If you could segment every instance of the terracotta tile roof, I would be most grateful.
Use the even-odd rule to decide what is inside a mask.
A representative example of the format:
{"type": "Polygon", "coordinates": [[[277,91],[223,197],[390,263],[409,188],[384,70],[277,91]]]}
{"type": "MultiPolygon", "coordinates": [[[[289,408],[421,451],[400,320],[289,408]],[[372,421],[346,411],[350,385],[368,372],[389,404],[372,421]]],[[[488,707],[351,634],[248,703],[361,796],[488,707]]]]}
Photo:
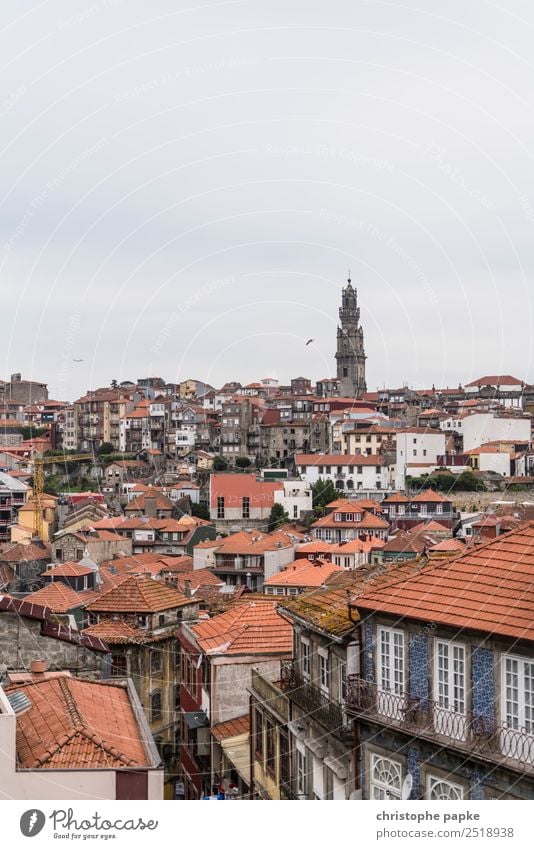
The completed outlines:
{"type": "Polygon", "coordinates": [[[143,511],[146,507],[146,497],[153,497],[155,500],[157,510],[174,510],[174,505],[172,501],[160,492],[156,491],[152,493],[143,493],[133,500],[126,506],[125,511],[127,513],[136,510],[143,511]]]}
{"type": "Polygon", "coordinates": [[[508,385],[522,385],[523,381],[510,375],[492,375],[479,378],[466,384],[464,388],[468,388],[482,386],[493,386],[499,385],[503,386],[508,385]]]}
{"type": "Polygon", "coordinates": [[[364,573],[355,577],[354,573],[344,571],[333,575],[327,586],[306,593],[294,598],[286,598],[278,603],[278,608],[303,620],[319,630],[338,637],[343,637],[353,632],[358,622],[358,616],[356,611],[352,611],[352,621],[349,615],[349,608],[348,603],[351,593],[365,585],[365,578],[364,573]]]}
{"type": "Polygon", "coordinates": [[[383,548],[384,554],[391,553],[407,553],[420,554],[432,543],[420,533],[414,533],[406,531],[398,531],[393,537],[386,542],[383,548]]]}
{"type": "Polygon", "coordinates": [[[295,457],[295,464],[301,466],[330,466],[383,465],[383,457],[376,455],[359,455],[337,454],[297,454],[295,457]]]}
{"type": "Polygon", "coordinates": [[[311,528],[322,528],[326,527],[330,528],[349,529],[388,529],[390,525],[388,521],[371,513],[364,512],[360,521],[335,521],[333,514],[329,514],[323,517],[312,524],[311,528]]]}
{"type": "Polygon", "coordinates": [[[31,709],[17,717],[16,734],[17,760],[21,768],[70,769],[85,769],[139,767],[149,766],[140,729],[126,689],[122,686],[85,681],[65,675],[37,683],[19,684],[6,688],[6,692],[23,691],[32,704],[31,709]]]}
{"type": "Polygon", "coordinates": [[[335,547],[330,543],[318,540],[298,545],[297,552],[299,553],[322,554],[331,554],[335,547]]]}
{"type": "Polygon", "coordinates": [[[124,612],[141,613],[152,613],[174,608],[178,608],[190,604],[191,600],[172,588],[152,578],[141,576],[131,575],[114,587],[103,593],[86,608],[93,612],[104,612],[119,613],[124,612]]]}
{"type": "Polygon", "coordinates": [[[247,600],[233,606],[227,611],[211,619],[193,626],[192,630],[202,651],[207,654],[220,655],[247,655],[262,654],[286,655],[291,653],[293,632],[290,624],[276,612],[276,601],[255,599],[251,601],[247,600]]]}
{"type": "Polygon", "coordinates": [[[228,502],[227,506],[240,505],[244,496],[249,497],[251,507],[262,506],[269,509],[274,503],[274,493],[284,487],[282,482],[270,482],[257,479],[255,473],[216,473],[211,475],[210,482],[210,507],[216,507],[218,497],[224,497],[228,502]]]}
{"type": "Polygon", "coordinates": [[[379,611],[405,617],[514,638],[534,640],[534,596],[532,592],[534,577],[534,523],[530,522],[483,545],[472,547],[458,557],[437,562],[432,561],[414,570],[404,579],[394,572],[375,586],[370,582],[362,595],[353,601],[355,606],[362,609],[379,611]]]}
{"type": "Polygon", "coordinates": [[[394,504],[398,503],[405,504],[409,503],[410,499],[405,495],[398,492],[390,496],[387,496],[382,502],[382,504],[394,504]]]}
{"type": "Polygon", "coordinates": [[[344,571],[342,567],[329,563],[320,562],[320,565],[315,565],[305,560],[298,560],[293,563],[288,565],[284,570],[264,581],[264,586],[284,586],[301,588],[306,587],[312,588],[322,586],[334,572],[344,571]]]}
{"type": "Polygon", "coordinates": [[[435,553],[464,552],[466,549],[466,545],[460,540],[456,538],[450,538],[442,541],[430,547],[429,553],[435,553]]]}
{"type": "Polygon", "coordinates": [[[438,522],[434,520],[429,521],[420,523],[410,529],[412,533],[445,533],[449,534],[451,533],[450,529],[438,522]]]}
{"type": "Polygon", "coordinates": [[[211,733],[218,742],[242,735],[250,732],[250,718],[248,714],[246,715],[212,726],[211,733]]]}
{"type": "Polygon", "coordinates": [[[97,594],[90,591],[77,592],[67,585],[60,581],[54,581],[41,589],[25,597],[25,602],[46,606],[54,613],[67,613],[72,610],[79,608],[85,607],[95,598],[97,594]]]}
{"type": "Polygon", "coordinates": [[[451,503],[451,499],[446,497],[430,488],[419,493],[411,499],[412,503],[428,502],[439,503],[451,503]]]}
{"type": "Polygon", "coordinates": [[[334,512],[341,512],[364,513],[366,508],[357,501],[346,498],[341,498],[329,503],[325,508],[329,513],[334,512]]]}
{"type": "Polygon", "coordinates": [[[131,644],[142,643],[146,640],[147,632],[132,627],[122,620],[105,620],[89,627],[83,630],[83,635],[96,637],[110,645],[119,644],[131,644]]]}
{"type": "Polygon", "coordinates": [[[241,531],[226,538],[199,544],[196,548],[216,548],[216,554],[262,554],[266,551],[271,551],[281,547],[284,548],[288,547],[292,544],[289,538],[286,534],[274,533],[270,534],[257,531],[241,531]],[[281,542],[281,546],[276,545],[281,542]]]}
{"type": "Polygon", "coordinates": [[[223,586],[224,584],[211,570],[207,568],[201,569],[192,569],[186,572],[182,571],[174,575],[172,581],[183,594],[186,588],[186,582],[189,584],[191,589],[194,590],[200,586],[223,586]]]}
{"type": "Polygon", "coordinates": [[[42,575],[57,577],[81,577],[87,575],[92,574],[93,570],[87,566],[82,566],[81,564],[74,562],[65,562],[52,567],[45,571],[42,575]]]}
{"type": "Polygon", "coordinates": [[[13,544],[9,543],[5,546],[0,547],[0,561],[9,562],[17,562],[48,559],[50,556],[50,545],[46,544],[42,546],[31,544],[25,545],[21,543],[13,544]]]}
{"type": "Polygon", "coordinates": [[[385,541],[373,536],[365,540],[359,539],[350,540],[349,542],[338,545],[331,545],[332,552],[338,555],[348,554],[352,553],[369,552],[375,549],[384,547],[385,541]]]}

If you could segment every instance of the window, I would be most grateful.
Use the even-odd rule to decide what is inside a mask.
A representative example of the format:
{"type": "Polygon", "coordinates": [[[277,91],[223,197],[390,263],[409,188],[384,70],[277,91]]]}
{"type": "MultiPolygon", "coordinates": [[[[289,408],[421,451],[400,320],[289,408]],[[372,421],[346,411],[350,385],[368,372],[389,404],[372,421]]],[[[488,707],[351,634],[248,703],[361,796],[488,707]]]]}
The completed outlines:
{"type": "Polygon", "coordinates": [[[397,509],[398,509],[398,515],[400,516],[404,516],[405,514],[405,506],[403,505],[399,505],[397,509]]]}
{"type": "Polygon", "coordinates": [[[159,627],[163,627],[165,624],[165,616],[164,614],[160,614],[158,618],[159,627]]]}
{"type": "Polygon", "coordinates": [[[534,733],[534,661],[525,658],[503,655],[502,662],[502,717],[505,727],[502,733],[502,750],[504,754],[530,763],[534,762],[534,741],[532,737],[534,733]],[[519,730],[518,734],[510,733],[519,730]]]}
{"type": "Polygon", "coordinates": [[[112,654],[111,659],[111,677],[127,677],[127,660],[126,655],[120,654],[112,654]]]}
{"type": "Polygon", "coordinates": [[[398,719],[402,718],[404,703],[404,635],[402,631],[389,628],[378,627],[377,632],[377,653],[378,703],[379,712],[387,716],[398,719]]]}
{"type": "Polygon", "coordinates": [[[60,548],[59,548],[55,550],[55,555],[57,560],[60,561],[62,560],[63,554],[63,550],[60,548]]]}
{"type": "Polygon", "coordinates": [[[255,750],[256,760],[257,760],[263,763],[264,754],[263,731],[263,714],[257,707],[255,710],[255,750]]]}
{"type": "Polygon", "coordinates": [[[459,740],[466,740],[466,683],[465,660],[465,647],[457,643],[440,640],[435,640],[434,672],[434,697],[437,704],[434,710],[434,725],[437,732],[446,736],[459,740]]]}
{"type": "Polygon", "coordinates": [[[308,641],[304,639],[301,639],[301,673],[305,678],[309,679],[310,675],[310,645],[308,641]]]}
{"type": "Polygon", "coordinates": [[[139,615],[137,618],[137,623],[139,628],[147,629],[148,627],[148,616],[144,615],[139,615]]]}
{"type": "Polygon", "coordinates": [[[162,668],[162,657],[161,652],[157,651],[152,651],[150,659],[150,664],[151,674],[157,674],[161,672],[162,668]]]}
{"type": "Polygon", "coordinates": [[[305,752],[298,748],[297,748],[296,752],[297,770],[296,768],[297,780],[297,792],[298,796],[307,796],[306,765],[306,759],[305,752]]]}
{"type": "Polygon", "coordinates": [[[341,513],[335,513],[334,517],[334,521],[339,522],[341,522],[343,517],[341,513]]]}
{"type": "Polygon", "coordinates": [[[425,516],[426,516],[428,512],[428,508],[426,504],[421,504],[420,509],[420,515],[425,516]]]}
{"type": "Polygon", "coordinates": [[[354,514],[350,513],[346,513],[348,514],[345,514],[345,521],[350,522],[352,522],[354,519],[354,514]]]}
{"type": "Polygon", "coordinates": [[[358,475],[362,475],[363,473],[363,468],[360,464],[358,467],[357,465],[357,473],[358,475]]]}
{"type": "Polygon", "coordinates": [[[250,497],[249,497],[244,496],[242,500],[242,518],[247,519],[251,518],[250,517],[250,497]]]}
{"type": "Polygon", "coordinates": [[[82,549],[76,549],[75,556],[76,561],[79,561],[83,559],[84,554],[84,550],[82,549]]]}
{"type": "Polygon", "coordinates": [[[402,786],[402,768],[400,763],[394,760],[375,754],[371,754],[371,768],[370,799],[376,800],[400,799],[402,786]]]}
{"type": "Polygon", "coordinates": [[[179,711],[180,709],[180,687],[181,686],[177,685],[174,688],[174,707],[175,711],[179,711]]]}
{"type": "Polygon", "coordinates": [[[217,519],[225,519],[225,499],[221,496],[217,496],[217,519]]]}
{"type": "Polygon", "coordinates": [[[339,699],[341,702],[345,702],[347,693],[347,667],[346,662],[340,661],[338,667],[339,680],[338,684],[339,692],[339,699]]]}
{"type": "Polygon", "coordinates": [[[464,791],[462,786],[430,775],[427,778],[427,791],[426,798],[429,800],[462,800],[464,797],[464,791]]]}
{"type": "Polygon", "coordinates": [[[439,503],[436,506],[436,514],[443,514],[443,504],[439,503]]]}
{"type": "Polygon", "coordinates": [[[299,512],[298,505],[294,505],[293,508],[293,517],[294,519],[298,519],[299,515],[299,512]]]}
{"type": "Polygon", "coordinates": [[[328,650],[319,650],[319,679],[320,687],[324,692],[328,693],[330,685],[329,658],[328,650]]]}
{"type": "Polygon", "coordinates": [[[266,735],[266,767],[267,771],[274,775],[275,767],[275,722],[268,716],[265,717],[266,735]]]}
{"type": "Polygon", "coordinates": [[[290,760],[290,751],[289,734],[283,727],[279,727],[279,734],[280,756],[280,784],[287,784],[291,781],[290,760]]]}
{"type": "Polygon", "coordinates": [[[160,691],[155,691],[150,697],[150,707],[151,723],[162,719],[162,695],[160,691]]]}

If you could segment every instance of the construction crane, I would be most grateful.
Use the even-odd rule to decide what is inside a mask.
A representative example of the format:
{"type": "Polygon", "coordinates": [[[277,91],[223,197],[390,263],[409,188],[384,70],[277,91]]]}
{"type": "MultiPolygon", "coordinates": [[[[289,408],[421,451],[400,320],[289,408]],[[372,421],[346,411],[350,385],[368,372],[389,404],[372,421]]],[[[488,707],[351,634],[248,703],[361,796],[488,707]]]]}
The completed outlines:
{"type": "Polygon", "coordinates": [[[32,460],[33,468],[33,488],[34,520],[35,532],[41,541],[45,541],[44,536],[42,498],[44,490],[45,474],[45,466],[54,464],[59,465],[64,463],[90,461],[94,461],[94,454],[77,454],[75,455],[61,455],[50,457],[35,458],[32,460]]]}

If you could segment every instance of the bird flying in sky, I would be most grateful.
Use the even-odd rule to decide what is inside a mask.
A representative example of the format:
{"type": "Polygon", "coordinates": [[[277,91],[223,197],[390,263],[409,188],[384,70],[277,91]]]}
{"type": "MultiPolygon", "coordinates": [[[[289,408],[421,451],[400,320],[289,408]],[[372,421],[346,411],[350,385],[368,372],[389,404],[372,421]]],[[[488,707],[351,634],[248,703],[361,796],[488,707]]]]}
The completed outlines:
{"type": "Polygon", "coordinates": [[[307,346],[314,342],[315,341],[312,337],[312,339],[310,339],[306,342],[306,346],[307,346]]]}

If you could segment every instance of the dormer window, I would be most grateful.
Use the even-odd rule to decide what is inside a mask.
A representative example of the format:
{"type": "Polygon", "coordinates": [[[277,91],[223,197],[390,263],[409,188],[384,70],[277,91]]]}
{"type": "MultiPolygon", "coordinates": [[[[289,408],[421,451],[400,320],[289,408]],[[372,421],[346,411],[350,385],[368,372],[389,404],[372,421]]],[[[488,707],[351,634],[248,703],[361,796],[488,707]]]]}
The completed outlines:
{"type": "Polygon", "coordinates": [[[354,514],[350,513],[346,513],[348,514],[345,514],[345,521],[350,522],[354,521],[354,514]]]}
{"type": "Polygon", "coordinates": [[[341,522],[343,518],[342,514],[338,512],[339,513],[335,513],[334,517],[334,521],[339,522],[341,522]]]}

